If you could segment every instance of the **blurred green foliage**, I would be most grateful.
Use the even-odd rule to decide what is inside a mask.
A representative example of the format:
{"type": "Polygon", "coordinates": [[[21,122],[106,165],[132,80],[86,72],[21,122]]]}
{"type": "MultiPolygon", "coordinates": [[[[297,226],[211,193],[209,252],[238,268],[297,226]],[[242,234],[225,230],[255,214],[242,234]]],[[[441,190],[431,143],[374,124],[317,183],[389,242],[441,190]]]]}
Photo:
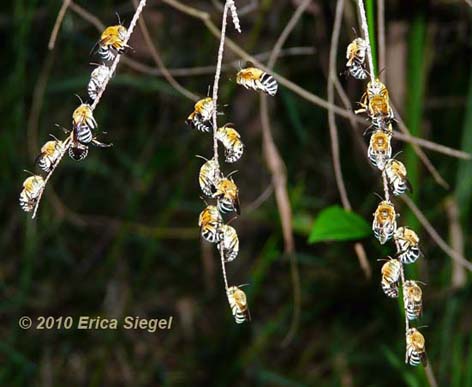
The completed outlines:
{"type": "MultiPolygon", "coordinates": [[[[404,366],[404,320],[395,302],[384,297],[379,285],[379,258],[392,253],[391,247],[379,245],[372,236],[363,240],[373,271],[372,279],[365,279],[353,249],[353,242],[306,243],[315,218],[339,201],[329,151],[326,111],[308,103],[284,88],[270,103],[272,131],[287,168],[289,193],[293,209],[302,295],[300,324],[292,342],[282,347],[294,311],[289,259],[285,254],[277,208],[273,195],[252,211],[245,211],[272,183],[262,155],[258,95],[234,86],[235,68],[223,73],[220,98],[221,119],[236,123],[246,145],[245,158],[236,166],[243,213],[234,223],[240,234],[241,256],[227,267],[232,283],[250,283],[247,289],[253,322],[236,327],[228,307],[216,255],[199,242],[196,222],[203,205],[196,180],[200,162],[194,155],[211,155],[211,138],[186,128],[184,121],[194,105],[173,90],[162,78],[134,70],[122,63],[95,114],[105,140],[114,142],[113,149],[92,149],[88,158],[81,163],[65,160],[52,178],[36,221],[31,221],[16,204],[20,188],[41,146],[51,134],[62,135],[54,124],[68,125],[77,102],[74,92],[84,97],[93,58],[88,55],[99,35],[96,29],[72,11],[67,12],[54,51],[47,51],[47,43],[62,1],[18,1],[1,3],[0,24],[2,48],[0,115],[1,188],[0,279],[0,386],[425,386],[424,370],[404,366]],[[173,330],[153,334],[137,331],[21,330],[17,319],[24,316],[36,316],[174,317],[173,330]]],[[[423,58],[390,57],[386,72],[395,105],[417,123],[421,136],[446,145],[472,151],[471,10],[465,2],[433,1],[416,6],[400,1],[386,1],[387,51],[429,54],[426,71],[423,58]],[[412,40],[419,19],[424,40],[412,40]]],[[[452,262],[419,227],[425,257],[416,265],[417,279],[424,281],[424,330],[429,358],[441,386],[472,386],[471,291],[469,274],[465,286],[456,289],[451,282],[452,262]]],[[[216,63],[217,42],[201,23],[159,2],[151,2],[143,14],[168,68],[207,66],[216,63]]],[[[335,2],[314,0],[285,46],[314,46],[315,55],[280,57],[276,71],[324,98],[329,47],[335,2]]],[[[431,152],[426,152],[452,187],[450,193],[438,186],[419,162],[416,182],[414,199],[440,234],[448,241],[450,221],[445,214],[445,198],[458,198],[466,257],[471,248],[470,223],[471,164],[431,152]]],[[[381,187],[378,175],[370,166],[358,140],[365,128],[352,131],[348,121],[338,118],[343,172],[354,212],[370,223],[381,187]]],[[[229,35],[248,52],[260,53],[271,49],[294,10],[294,2],[265,0],[240,18],[244,32],[240,37],[230,28],[229,35]]],[[[115,10],[127,24],[133,13],[132,2],[77,2],[107,24],[116,23],[115,10]]],[[[347,2],[338,58],[338,71],[342,73],[346,46],[353,37],[355,3],[347,2]]],[[[213,77],[209,74],[180,77],[181,84],[204,96],[213,77]]],[[[139,32],[132,36],[130,57],[153,67],[153,62],[139,32]]],[[[340,78],[354,106],[363,92],[360,81],[340,78]]],[[[218,25],[220,14],[212,1],[187,2],[210,13],[218,25]]],[[[408,209],[397,202],[401,223],[410,218],[408,209]]],[[[405,148],[404,143],[394,142],[395,152],[405,148]]],[[[238,60],[228,51],[224,61],[238,60]]]]}

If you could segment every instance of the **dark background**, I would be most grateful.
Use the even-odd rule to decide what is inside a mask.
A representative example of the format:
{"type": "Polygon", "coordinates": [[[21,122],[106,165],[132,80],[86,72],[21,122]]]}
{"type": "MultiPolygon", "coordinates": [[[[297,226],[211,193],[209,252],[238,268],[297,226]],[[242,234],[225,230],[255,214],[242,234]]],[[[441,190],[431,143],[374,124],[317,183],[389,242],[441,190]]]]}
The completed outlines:
{"type": "MultiPolygon", "coordinates": [[[[281,87],[277,96],[269,101],[271,130],[287,169],[289,197],[292,204],[302,300],[300,322],[294,338],[284,346],[293,312],[293,286],[283,242],[278,209],[272,194],[255,209],[253,203],[272,183],[262,152],[259,97],[234,85],[236,66],[223,72],[219,103],[226,116],[219,119],[236,123],[246,145],[245,155],[236,166],[243,214],[233,223],[240,235],[241,251],[237,260],[227,266],[231,284],[246,283],[253,322],[238,327],[234,322],[225,296],[218,258],[213,249],[200,243],[196,219],[203,206],[197,181],[200,160],[194,155],[211,156],[211,136],[193,131],[183,123],[194,104],[173,89],[162,77],[138,71],[121,62],[95,113],[100,128],[109,133],[101,138],[114,143],[113,149],[91,149],[88,159],[77,163],[65,157],[49,184],[36,220],[32,221],[17,205],[21,184],[49,133],[61,135],[54,123],[67,126],[78,103],[74,93],[84,96],[91,68],[89,52],[100,34],[95,27],[71,10],[67,11],[54,51],[48,51],[47,44],[61,1],[18,0],[2,4],[0,19],[1,62],[0,105],[1,202],[0,253],[0,386],[422,386],[427,384],[423,369],[404,366],[404,321],[398,302],[385,298],[379,285],[380,258],[391,252],[391,246],[382,248],[372,236],[362,240],[374,274],[367,280],[360,267],[351,242],[307,244],[308,235],[318,212],[340,202],[332,167],[327,112],[281,87]],[[19,316],[37,316],[174,317],[173,330],[153,333],[137,331],[22,330],[18,326],[19,316]]],[[[436,1],[430,3],[387,1],[387,80],[393,100],[414,134],[451,147],[472,151],[471,10],[465,1],[436,1]]],[[[423,328],[432,367],[441,386],[472,386],[470,274],[462,281],[452,280],[453,260],[436,245],[401,200],[396,202],[402,220],[418,231],[425,255],[407,274],[425,282],[423,328]]],[[[415,201],[441,236],[467,256],[471,245],[470,179],[458,177],[471,172],[470,163],[429,151],[425,151],[450,186],[449,191],[439,186],[404,142],[393,142],[411,174],[415,201]],[[448,205],[459,207],[459,219],[449,216],[448,205]],[[462,231],[463,241],[450,241],[462,231]]],[[[218,42],[202,23],[158,1],[149,1],[143,15],[165,64],[171,69],[215,65],[218,42]]],[[[280,57],[274,70],[325,99],[329,50],[336,2],[313,0],[284,47],[313,47],[315,53],[280,57]]],[[[348,120],[337,117],[344,177],[354,211],[370,222],[381,188],[378,174],[369,165],[359,141],[365,128],[352,129],[348,120]]],[[[253,54],[270,51],[299,2],[294,1],[262,0],[240,18],[244,34],[239,36],[228,23],[228,33],[242,48],[253,54]]],[[[116,24],[116,11],[127,26],[134,12],[131,1],[79,2],[105,24],[116,24]]],[[[337,73],[343,72],[345,48],[357,28],[355,3],[347,1],[341,32],[337,73]]],[[[154,69],[155,65],[138,28],[132,37],[130,57],[154,69]]],[[[212,69],[207,74],[178,77],[178,81],[197,94],[205,96],[213,78],[212,69]]],[[[361,82],[339,76],[354,106],[363,92],[361,82]]],[[[218,26],[221,16],[217,1],[193,1],[186,4],[209,12],[218,26]]],[[[224,62],[240,59],[227,49],[224,62]]],[[[250,2],[237,1],[239,9],[250,2]]]]}

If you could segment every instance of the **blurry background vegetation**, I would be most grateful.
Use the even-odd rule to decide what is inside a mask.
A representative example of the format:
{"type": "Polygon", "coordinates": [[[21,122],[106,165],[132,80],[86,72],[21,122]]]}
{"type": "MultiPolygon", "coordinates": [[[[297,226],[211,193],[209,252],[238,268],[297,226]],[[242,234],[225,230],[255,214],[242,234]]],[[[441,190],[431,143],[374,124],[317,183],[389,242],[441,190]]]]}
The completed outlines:
{"type": "MultiPolygon", "coordinates": [[[[391,246],[382,248],[370,234],[362,240],[372,267],[372,279],[364,277],[351,242],[307,243],[314,220],[321,211],[339,202],[331,161],[326,111],[305,101],[284,88],[270,102],[271,125],[275,141],[286,164],[293,213],[302,300],[300,323],[292,342],[282,347],[293,312],[293,290],[289,260],[285,255],[278,211],[272,194],[255,209],[254,201],[270,188],[271,178],[262,155],[258,95],[235,87],[233,68],[223,73],[220,100],[227,121],[236,123],[246,145],[246,154],[236,166],[243,213],[235,223],[241,240],[241,255],[227,267],[232,284],[247,283],[253,322],[236,327],[224,293],[218,259],[213,250],[198,241],[197,216],[203,206],[196,178],[201,161],[195,155],[210,156],[211,137],[191,130],[183,122],[194,106],[160,77],[136,71],[121,63],[96,112],[97,121],[115,147],[105,150],[93,149],[83,163],[65,159],[53,176],[35,222],[22,212],[17,203],[20,187],[42,143],[52,134],[61,135],[53,124],[69,125],[77,93],[84,97],[93,58],[88,55],[99,35],[96,29],[70,9],[66,15],[54,50],[49,52],[46,45],[62,1],[17,0],[1,3],[0,36],[2,43],[0,115],[1,190],[0,275],[0,385],[5,386],[350,386],[425,386],[424,370],[404,366],[404,321],[397,302],[385,298],[379,285],[379,259],[392,251],[391,246]],[[17,319],[22,315],[123,317],[130,314],[148,318],[174,316],[173,330],[153,334],[135,331],[20,330],[17,319]]],[[[435,1],[425,2],[386,1],[387,49],[386,75],[392,98],[415,135],[472,152],[471,8],[463,1],[435,1]]],[[[436,245],[403,204],[397,200],[402,222],[408,222],[419,232],[425,257],[419,260],[411,274],[425,282],[423,328],[429,357],[441,386],[472,386],[471,296],[470,275],[457,268],[454,281],[452,261],[436,245]]],[[[414,199],[443,238],[467,254],[471,246],[471,163],[428,151],[428,155],[450,185],[450,191],[438,186],[404,143],[394,142],[394,150],[407,149],[401,156],[413,178],[414,199]],[[454,205],[459,209],[458,219],[453,214],[454,205]]],[[[217,42],[202,23],[158,1],[149,1],[143,15],[163,59],[170,69],[215,65],[217,42]]],[[[335,1],[313,0],[284,47],[313,47],[314,53],[279,58],[275,71],[324,98],[335,1]]],[[[344,176],[354,211],[369,222],[378,200],[372,193],[381,191],[378,175],[368,164],[361,142],[363,127],[351,131],[349,120],[337,118],[344,176]]],[[[230,37],[252,54],[270,51],[299,2],[283,0],[238,1],[237,7],[252,6],[241,18],[243,33],[239,37],[229,25],[230,37]]],[[[106,24],[115,24],[117,11],[127,25],[134,11],[131,1],[78,2],[106,24]]],[[[347,1],[341,33],[337,73],[343,72],[345,46],[355,35],[350,27],[357,27],[354,3],[347,1]]],[[[154,68],[154,64],[138,28],[132,37],[129,56],[154,68]]],[[[204,96],[213,78],[210,73],[177,78],[185,87],[204,96]]],[[[200,0],[187,3],[210,13],[219,26],[220,3],[200,0]]],[[[340,76],[353,104],[363,93],[361,82],[340,76]]],[[[224,62],[239,59],[228,50],[224,62]]]]}

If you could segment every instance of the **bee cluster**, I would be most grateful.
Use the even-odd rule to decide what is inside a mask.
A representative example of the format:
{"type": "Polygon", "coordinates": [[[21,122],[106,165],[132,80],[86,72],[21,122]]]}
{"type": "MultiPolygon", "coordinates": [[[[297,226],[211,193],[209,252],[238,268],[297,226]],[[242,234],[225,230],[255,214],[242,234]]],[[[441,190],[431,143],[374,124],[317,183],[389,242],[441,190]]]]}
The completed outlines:
{"type": "Polygon", "coordinates": [[[129,38],[127,28],[120,25],[110,26],[105,29],[95,47],[99,46],[97,51],[102,63],[98,64],[92,72],[87,88],[90,103],[85,103],[80,99],[80,106],[75,109],[72,115],[72,129],[62,128],[67,136],[65,140],[60,140],[53,136],[53,140],[47,142],[43,145],[35,163],[46,174],[46,178],[38,174],[28,177],[24,182],[19,201],[22,209],[27,212],[32,212],[34,217],[47,181],[66,153],[74,160],[79,161],[87,157],[90,145],[103,148],[113,145],[103,143],[97,140],[98,125],[94,117],[93,113],[98,101],[113,73],[112,69],[117,63],[117,56],[122,54],[128,46],[127,42],[129,38]]]}
{"type": "Polygon", "coordinates": [[[390,105],[388,89],[379,79],[369,74],[366,68],[366,61],[368,45],[364,39],[356,38],[347,48],[347,61],[346,65],[348,73],[356,79],[366,79],[368,75],[372,77],[368,83],[366,91],[361,98],[360,109],[356,110],[356,114],[362,113],[366,114],[371,124],[368,132],[371,132],[367,156],[371,164],[381,172],[384,190],[384,197],[378,205],[373,215],[372,229],[375,236],[382,245],[392,239],[396,249],[396,256],[387,258],[381,269],[381,288],[388,297],[398,298],[401,288],[406,320],[406,363],[415,366],[426,363],[425,340],[422,334],[415,328],[410,328],[410,321],[416,320],[422,316],[422,291],[417,281],[406,280],[403,265],[415,263],[421,254],[418,235],[408,227],[397,227],[397,220],[398,215],[389,195],[398,196],[412,189],[407,178],[407,171],[404,164],[392,156],[392,149],[391,142],[393,131],[394,112],[390,105]]]}
{"type": "MultiPolygon", "coordinates": [[[[213,132],[216,145],[216,151],[212,159],[199,156],[204,161],[199,172],[199,184],[202,192],[206,199],[216,201],[215,205],[207,204],[206,208],[199,214],[199,224],[201,236],[206,242],[215,243],[220,255],[227,296],[235,321],[239,324],[250,320],[250,315],[246,295],[240,286],[229,286],[227,281],[225,264],[236,259],[239,252],[239,239],[235,228],[229,224],[236,216],[240,215],[239,190],[232,176],[235,171],[225,176],[220,167],[218,152],[218,142],[224,147],[224,161],[231,164],[240,160],[244,152],[244,146],[239,133],[232,124],[228,123],[217,129],[212,123],[217,108],[212,98],[208,97],[200,100],[195,104],[193,112],[188,116],[186,123],[191,127],[201,132],[213,132]],[[235,215],[225,223],[224,217],[229,214],[235,215]]],[[[236,76],[236,82],[246,88],[256,91],[262,91],[270,95],[275,95],[278,86],[276,81],[272,76],[257,68],[251,67],[239,71],[236,76]]]]}

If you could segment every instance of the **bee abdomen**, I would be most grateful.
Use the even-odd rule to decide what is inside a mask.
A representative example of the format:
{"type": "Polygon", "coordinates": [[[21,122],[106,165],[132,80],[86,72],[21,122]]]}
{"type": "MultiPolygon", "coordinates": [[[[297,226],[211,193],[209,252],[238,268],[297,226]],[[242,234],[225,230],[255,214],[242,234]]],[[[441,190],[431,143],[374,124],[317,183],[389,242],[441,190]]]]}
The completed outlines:
{"type": "Polygon", "coordinates": [[[92,132],[89,126],[85,125],[83,125],[75,128],[77,141],[78,141],[83,144],[88,144],[92,141],[93,137],[92,132]]]}
{"type": "Polygon", "coordinates": [[[412,366],[417,366],[425,363],[426,359],[424,352],[419,352],[413,348],[409,348],[407,351],[407,363],[412,366]]]}
{"type": "Polygon", "coordinates": [[[86,158],[88,154],[88,147],[84,145],[80,144],[79,145],[81,146],[71,146],[68,151],[69,156],[74,160],[78,161],[82,160],[86,158]]]}
{"type": "Polygon", "coordinates": [[[350,75],[356,79],[363,80],[367,78],[368,76],[366,69],[360,64],[356,63],[353,64],[353,65],[349,67],[349,71],[350,75]]]}
{"type": "Polygon", "coordinates": [[[398,255],[398,257],[402,263],[407,264],[411,264],[415,262],[420,257],[421,253],[421,251],[418,246],[412,246],[410,247],[404,251],[400,252],[398,255]]]}
{"type": "Polygon", "coordinates": [[[273,76],[267,73],[263,73],[261,77],[261,83],[263,87],[263,91],[264,91],[271,96],[273,96],[277,93],[278,87],[278,86],[277,82],[273,76]]]}
{"type": "Polygon", "coordinates": [[[105,61],[111,61],[115,58],[116,54],[112,49],[111,47],[104,45],[100,45],[99,49],[98,50],[98,55],[105,61]]]}
{"type": "Polygon", "coordinates": [[[382,289],[387,296],[391,298],[397,298],[399,294],[399,287],[397,282],[390,282],[386,279],[382,277],[381,285],[382,289]]]}

